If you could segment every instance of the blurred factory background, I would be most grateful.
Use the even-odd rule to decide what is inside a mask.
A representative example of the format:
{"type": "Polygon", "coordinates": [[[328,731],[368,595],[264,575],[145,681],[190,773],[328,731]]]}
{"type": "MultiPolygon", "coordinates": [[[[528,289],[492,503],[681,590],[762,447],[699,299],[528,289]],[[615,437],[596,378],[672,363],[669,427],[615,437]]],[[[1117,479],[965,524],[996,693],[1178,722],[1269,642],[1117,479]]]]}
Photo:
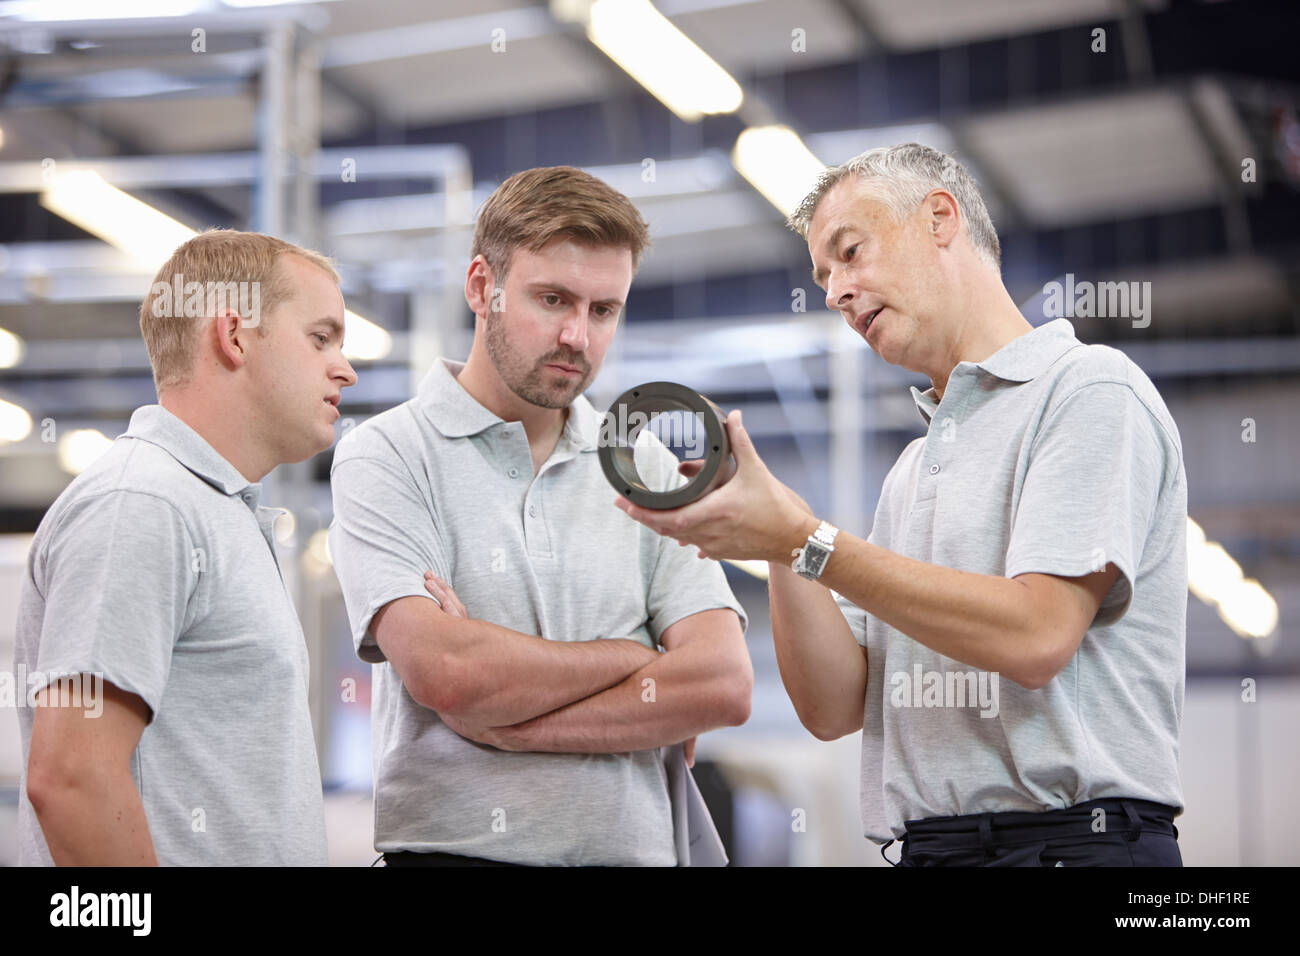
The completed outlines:
{"type": "MultiPolygon", "coordinates": [[[[741,410],[770,468],[838,526],[866,535],[884,474],[922,425],[907,388],[928,383],[879,359],[824,306],[802,241],[784,227],[781,209],[803,193],[815,170],[876,146],[916,140],[955,154],[979,179],[1003,245],[1005,283],[1035,325],[1054,317],[1050,283],[1134,282],[1149,292],[1147,314],[1072,318],[1080,339],[1120,347],[1156,381],[1182,433],[1192,520],[1182,772],[1187,808],[1178,822],[1187,865],[1300,864],[1300,824],[1289,800],[1300,786],[1300,455],[1300,61],[1291,47],[1300,27],[1297,5],[1165,0],[730,0],[556,0],[346,0],[292,4],[265,0],[0,0],[0,667],[10,668],[17,599],[31,533],[60,491],[155,395],[137,314],[156,267],[189,231],[217,226],[272,232],[336,257],[349,310],[348,346],[360,380],[344,394],[340,432],[406,399],[435,355],[466,356],[473,326],[461,292],[474,210],[506,175],[532,165],[577,164],[631,196],[649,221],[654,245],[633,286],[624,325],[590,396],[599,409],[631,384],[670,377],[741,410]],[[713,59],[697,72],[682,34],[713,59]]],[[[738,864],[885,865],[860,830],[858,735],[822,744],[800,726],[778,678],[762,580],[729,566],[728,577],[752,616],[748,641],[757,676],[749,724],[701,737],[697,773],[738,864]]],[[[289,509],[277,535],[313,657],[313,699],[334,863],[371,863],[369,668],[355,658],[323,535],[330,519],[329,452],[268,477],[263,502],[289,509]]],[[[19,744],[15,711],[0,707],[0,863],[14,863],[19,744]]]]}

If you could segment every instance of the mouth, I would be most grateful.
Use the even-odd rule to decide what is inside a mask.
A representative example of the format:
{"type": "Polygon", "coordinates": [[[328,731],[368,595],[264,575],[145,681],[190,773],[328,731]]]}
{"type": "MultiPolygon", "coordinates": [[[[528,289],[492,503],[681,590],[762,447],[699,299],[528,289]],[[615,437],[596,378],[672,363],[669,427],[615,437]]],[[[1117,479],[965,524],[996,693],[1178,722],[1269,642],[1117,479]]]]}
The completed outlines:
{"type": "Polygon", "coordinates": [[[862,325],[862,333],[865,337],[876,317],[883,311],[884,306],[882,306],[867,315],[866,321],[864,325],[862,325]]]}
{"type": "Polygon", "coordinates": [[[569,375],[580,375],[582,370],[576,367],[563,364],[552,363],[548,363],[548,367],[555,369],[569,375]]]}
{"type": "Polygon", "coordinates": [[[336,414],[338,414],[338,405],[341,399],[340,395],[339,396],[328,397],[323,400],[325,404],[326,404],[335,410],[336,414]]]}

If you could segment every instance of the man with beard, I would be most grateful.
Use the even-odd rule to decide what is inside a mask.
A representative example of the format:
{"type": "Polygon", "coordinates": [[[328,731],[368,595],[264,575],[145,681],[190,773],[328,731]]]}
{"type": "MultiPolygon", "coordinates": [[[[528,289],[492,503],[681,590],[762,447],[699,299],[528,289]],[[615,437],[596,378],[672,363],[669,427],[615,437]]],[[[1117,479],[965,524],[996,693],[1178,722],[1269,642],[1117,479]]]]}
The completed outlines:
{"type": "Polygon", "coordinates": [[[596,452],[601,419],[582,394],[600,368],[648,237],[645,223],[627,198],[577,168],[558,167],[524,171],[504,181],[480,210],[465,289],[477,326],[467,362],[435,361],[415,398],[355,428],[339,445],[332,471],[335,516],[329,540],[359,657],[374,664],[375,844],[390,865],[673,865],[679,862],[663,746],[692,743],[697,733],[748,719],[753,674],[743,637],[744,616],[716,563],[701,566],[692,553],[640,526],[613,508],[596,452]]]}

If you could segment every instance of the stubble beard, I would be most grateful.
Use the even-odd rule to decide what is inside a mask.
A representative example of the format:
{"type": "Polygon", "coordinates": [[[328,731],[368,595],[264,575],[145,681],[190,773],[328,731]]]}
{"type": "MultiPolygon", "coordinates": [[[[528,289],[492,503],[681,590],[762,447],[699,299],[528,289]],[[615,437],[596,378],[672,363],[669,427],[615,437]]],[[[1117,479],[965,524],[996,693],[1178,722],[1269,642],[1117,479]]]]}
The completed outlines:
{"type": "Polygon", "coordinates": [[[530,367],[527,359],[519,354],[508,341],[505,329],[505,318],[501,312],[488,311],[486,318],[485,343],[489,357],[502,380],[513,393],[524,400],[540,407],[555,409],[566,409],[588,386],[592,376],[589,362],[581,354],[558,351],[547,354],[530,367]],[[569,365],[581,369],[582,377],[566,387],[547,386],[545,379],[549,374],[544,366],[551,362],[569,365]]]}

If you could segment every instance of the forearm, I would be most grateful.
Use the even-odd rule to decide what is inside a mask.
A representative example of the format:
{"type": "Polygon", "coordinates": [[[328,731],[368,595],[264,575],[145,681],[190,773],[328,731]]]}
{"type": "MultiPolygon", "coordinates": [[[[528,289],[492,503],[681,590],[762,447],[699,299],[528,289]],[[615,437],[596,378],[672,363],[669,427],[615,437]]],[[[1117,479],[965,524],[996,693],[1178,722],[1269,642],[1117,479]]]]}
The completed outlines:
{"type": "Polygon", "coordinates": [[[442,655],[446,674],[433,676],[444,685],[434,710],[450,713],[468,722],[486,726],[514,725],[609,689],[661,656],[657,651],[630,639],[605,639],[571,642],[547,640],[471,619],[458,624],[454,646],[442,655]]]}
{"type": "Polygon", "coordinates": [[[978,669],[998,672],[1019,683],[1038,671],[1041,657],[1050,644],[1046,632],[1051,620],[1029,587],[1013,579],[956,570],[911,559],[841,532],[820,581],[875,617],[932,650],[978,669]]]}
{"type": "Polygon", "coordinates": [[[60,866],[157,866],[158,862],[140,795],[128,773],[116,773],[99,779],[67,783],[30,796],[53,861],[60,866]]]}
{"type": "Polygon", "coordinates": [[[742,724],[748,717],[753,675],[741,637],[738,654],[730,645],[725,652],[707,644],[693,644],[669,651],[612,688],[505,730],[511,749],[543,752],[618,753],[643,750],[680,742],[718,727],[742,724]]]}
{"type": "Polygon", "coordinates": [[[828,589],[798,576],[787,564],[773,562],[769,564],[769,597],[774,646],[782,681],[803,725],[820,739],[834,739],[862,728],[867,676],[867,659],[828,589]]]}

